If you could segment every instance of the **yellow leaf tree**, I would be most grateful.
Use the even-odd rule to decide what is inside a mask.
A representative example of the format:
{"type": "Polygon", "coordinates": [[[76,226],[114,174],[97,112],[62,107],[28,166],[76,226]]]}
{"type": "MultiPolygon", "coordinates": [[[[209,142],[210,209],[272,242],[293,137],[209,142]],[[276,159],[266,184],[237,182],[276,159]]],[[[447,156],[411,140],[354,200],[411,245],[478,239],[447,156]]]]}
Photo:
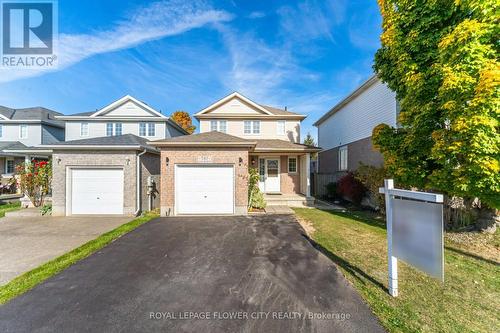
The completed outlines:
{"type": "Polygon", "coordinates": [[[178,110],[180,111],[176,111],[171,115],[171,119],[175,121],[178,124],[190,134],[191,134],[195,131],[196,127],[192,124],[192,119],[190,115],[186,111],[182,111],[178,110]]]}

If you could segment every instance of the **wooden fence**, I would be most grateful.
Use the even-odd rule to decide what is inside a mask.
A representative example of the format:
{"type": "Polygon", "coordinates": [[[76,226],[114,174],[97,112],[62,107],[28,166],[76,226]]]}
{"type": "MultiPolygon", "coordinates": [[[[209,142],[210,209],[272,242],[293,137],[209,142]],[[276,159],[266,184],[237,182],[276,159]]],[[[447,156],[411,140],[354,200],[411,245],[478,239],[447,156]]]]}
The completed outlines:
{"type": "Polygon", "coordinates": [[[323,197],[327,195],[327,191],[326,187],[329,183],[336,182],[346,173],[343,172],[339,172],[335,173],[311,173],[311,194],[316,197],[319,198],[323,197]]]}

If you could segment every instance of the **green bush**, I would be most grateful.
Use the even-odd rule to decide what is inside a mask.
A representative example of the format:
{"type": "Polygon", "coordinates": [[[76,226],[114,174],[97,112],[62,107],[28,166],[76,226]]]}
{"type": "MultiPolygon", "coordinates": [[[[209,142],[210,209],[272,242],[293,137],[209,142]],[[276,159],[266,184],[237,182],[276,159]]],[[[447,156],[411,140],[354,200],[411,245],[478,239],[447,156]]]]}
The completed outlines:
{"type": "Polygon", "coordinates": [[[52,211],[52,205],[50,204],[44,204],[40,209],[40,211],[43,216],[46,215],[51,215],[52,211]]]}
{"type": "Polygon", "coordinates": [[[263,195],[259,189],[258,184],[260,177],[257,168],[250,168],[249,171],[248,197],[249,208],[265,209],[266,205],[266,202],[263,195]]]}
{"type": "Polygon", "coordinates": [[[379,187],[384,187],[384,179],[391,178],[387,171],[384,167],[377,167],[360,163],[360,165],[356,171],[354,175],[357,180],[361,182],[371,196],[376,202],[379,208],[384,212],[385,206],[385,201],[384,194],[379,194],[379,187]]]}
{"type": "Polygon", "coordinates": [[[336,199],[338,198],[337,189],[337,183],[335,182],[331,182],[326,185],[326,187],[327,195],[328,199],[336,199]]]}

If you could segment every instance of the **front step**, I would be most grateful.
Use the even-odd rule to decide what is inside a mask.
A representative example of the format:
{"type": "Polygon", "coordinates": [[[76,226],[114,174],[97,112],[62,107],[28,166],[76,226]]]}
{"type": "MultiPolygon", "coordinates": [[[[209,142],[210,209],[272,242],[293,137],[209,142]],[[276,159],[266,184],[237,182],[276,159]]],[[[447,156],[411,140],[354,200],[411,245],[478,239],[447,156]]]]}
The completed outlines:
{"type": "Polygon", "coordinates": [[[301,207],[310,207],[314,206],[315,201],[314,197],[310,197],[295,195],[264,195],[264,199],[265,199],[268,206],[278,206],[301,207]]]}

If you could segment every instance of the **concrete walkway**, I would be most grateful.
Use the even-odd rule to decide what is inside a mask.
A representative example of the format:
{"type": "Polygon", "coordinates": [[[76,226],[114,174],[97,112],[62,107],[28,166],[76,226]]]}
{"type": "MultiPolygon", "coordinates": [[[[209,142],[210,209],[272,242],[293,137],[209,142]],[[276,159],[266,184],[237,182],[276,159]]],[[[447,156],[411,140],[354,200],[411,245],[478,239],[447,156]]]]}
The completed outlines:
{"type": "Polygon", "coordinates": [[[131,220],[131,217],[5,217],[0,219],[0,285],[4,285],[14,278],[91,240],[108,231],[131,220]]]}
{"type": "Polygon", "coordinates": [[[294,214],[294,212],[291,208],[287,206],[277,205],[269,205],[271,206],[266,206],[265,210],[267,214],[294,214]]]}

